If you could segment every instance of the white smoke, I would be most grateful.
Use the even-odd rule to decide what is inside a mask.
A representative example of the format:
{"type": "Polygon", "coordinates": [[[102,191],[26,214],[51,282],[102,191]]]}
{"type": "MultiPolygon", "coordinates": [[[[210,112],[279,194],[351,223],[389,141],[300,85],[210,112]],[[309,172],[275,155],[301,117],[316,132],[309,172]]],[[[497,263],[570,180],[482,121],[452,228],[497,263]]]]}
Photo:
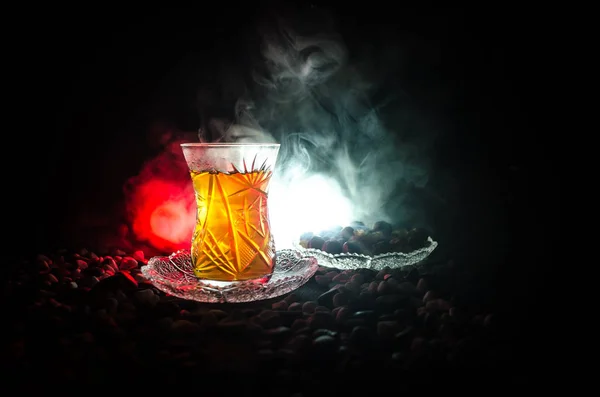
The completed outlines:
{"type": "MultiPolygon", "coordinates": [[[[377,103],[372,102],[372,93],[386,81],[368,81],[352,61],[343,39],[326,18],[313,17],[310,22],[326,20],[324,24],[302,24],[307,20],[279,17],[261,25],[262,55],[258,63],[251,65],[252,80],[235,103],[233,120],[212,119],[207,125],[212,132],[201,130],[199,139],[246,142],[280,142],[281,147],[277,166],[270,192],[270,205],[272,225],[279,247],[283,248],[308,231],[318,232],[329,227],[348,225],[353,219],[369,223],[379,220],[395,222],[406,193],[401,187],[426,185],[428,177],[427,157],[416,145],[400,142],[398,129],[408,126],[393,126],[394,132],[382,121],[381,112],[391,102],[388,95],[377,103]]],[[[397,109],[395,113],[406,113],[408,109],[397,109]]]]}

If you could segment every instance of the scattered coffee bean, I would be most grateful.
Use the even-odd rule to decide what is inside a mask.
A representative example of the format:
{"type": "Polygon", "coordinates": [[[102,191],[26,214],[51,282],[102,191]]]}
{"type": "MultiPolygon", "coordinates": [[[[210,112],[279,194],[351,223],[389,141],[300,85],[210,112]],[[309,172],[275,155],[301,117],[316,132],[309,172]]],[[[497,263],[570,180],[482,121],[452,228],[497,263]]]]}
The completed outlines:
{"type": "MultiPolygon", "coordinates": [[[[423,270],[419,267],[346,270],[322,267],[307,286],[274,300],[247,304],[207,304],[181,299],[160,291],[144,278],[139,269],[148,262],[142,250],[128,252],[121,250],[98,253],[83,249],[73,253],[66,250],[36,257],[16,268],[14,279],[4,286],[5,300],[11,303],[4,315],[15,317],[6,344],[11,367],[25,374],[36,373],[49,380],[52,373],[73,385],[86,378],[104,382],[119,372],[139,379],[159,370],[162,378],[175,380],[202,370],[209,374],[226,367],[236,379],[246,379],[240,373],[270,373],[293,380],[307,395],[325,379],[352,378],[358,382],[372,372],[380,373],[381,380],[396,378],[401,385],[411,381],[407,371],[441,371],[457,368],[499,367],[499,350],[509,350],[497,317],[464,298],[466,291],[454,291],[463,284],[454,282],[458,275],[423,270]]],[[[380,223],[371,230],[359,224],[323,232],[322,236],[311,235],[307,242],[316,237],[339,241],[376,244],[397,238],[413,245],[424,240],[425,232],[401,231],[380,223]]],[[[280,395],[291,395],[286,388],[280,395]]]]}

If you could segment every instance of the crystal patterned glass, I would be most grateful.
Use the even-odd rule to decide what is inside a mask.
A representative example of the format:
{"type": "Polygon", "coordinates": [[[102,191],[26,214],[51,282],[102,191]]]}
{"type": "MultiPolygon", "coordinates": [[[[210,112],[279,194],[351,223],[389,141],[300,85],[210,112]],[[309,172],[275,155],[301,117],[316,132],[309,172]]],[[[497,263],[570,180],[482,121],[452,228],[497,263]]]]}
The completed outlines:
{"type": "Polygon", "coordinates": [[[194,275],[200,279],[227,283],[252,280],[259,282],[267,282],[272,275],[276,257],[275,242],[271,232],[268,202],[268,193],[279,150],[280,144],[234,143],[183,143],[181,147],[189,170],[195,196],[196,210],[196,221],[192,237],[190,253],[194,275]]]}

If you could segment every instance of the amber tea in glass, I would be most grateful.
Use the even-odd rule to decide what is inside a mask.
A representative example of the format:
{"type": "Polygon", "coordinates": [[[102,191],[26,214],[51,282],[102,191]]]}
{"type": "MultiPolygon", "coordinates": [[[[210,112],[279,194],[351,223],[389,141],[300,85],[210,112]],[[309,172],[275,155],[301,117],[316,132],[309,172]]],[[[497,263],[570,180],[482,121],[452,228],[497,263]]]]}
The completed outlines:
{"type": "Polygon", "coordinates": [[[201,279],[223,282],[230,282],[252,280],[267,281],[272,273],[275,260],[275,244],[270,227],[268,201],[268,191],[280,144],[228,143],[186,143],[181,145],[189,170],[195,194],[196,210],[196,220],[191,243],[191,255],[195,276],[201,279]]]}

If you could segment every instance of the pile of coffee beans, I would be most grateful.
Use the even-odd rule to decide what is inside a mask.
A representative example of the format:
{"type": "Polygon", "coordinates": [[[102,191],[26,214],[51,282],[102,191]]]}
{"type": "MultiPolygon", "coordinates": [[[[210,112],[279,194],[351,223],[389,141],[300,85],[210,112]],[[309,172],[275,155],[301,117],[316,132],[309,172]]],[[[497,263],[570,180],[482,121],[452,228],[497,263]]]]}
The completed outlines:
{"type": "Polygon", "coordinates": [[[294,292],[271,300],[240,304],[208,304],[176,298],[158,290],[142,276],[140,268],[148,262],[143,251],[125,252],[119,250],[97,253],[83,249],[42,254],[13,264],[11,278],[3,285],[4,363],[5,383],[17,382],[21,392],[48,390],[54,388],[76,390],[74,385],[84,384],[90,387],[109,386],[121,391],[129,386],[137,392],[163,384],[224,387],[220,394],[254,393],[283,396],[355,395],[358,390],[426,391],[433,387],[461,384],[461,391],[474,379],[479,382],[509,362],[512,347],[497,315],[483,308],[468,304],[456,281],[459,274],[451,261],[434,265],[375,271],[364,269],[342,271],[321,267],[313,278],[294,292]]]}
{"type": "Polygon", "coordinates": [[[317,233],[307,232],[300,236],[299,244],[306,248],[318,249],[331,254],[356,253],[371,256],[394,252],[408,253],[429,245],[430,232],[423,228],[396,228],[387,221],[377,221],[370,228],[361,222],[353,222],[349,225],[344,227],[340,226],[317,233]]]}

